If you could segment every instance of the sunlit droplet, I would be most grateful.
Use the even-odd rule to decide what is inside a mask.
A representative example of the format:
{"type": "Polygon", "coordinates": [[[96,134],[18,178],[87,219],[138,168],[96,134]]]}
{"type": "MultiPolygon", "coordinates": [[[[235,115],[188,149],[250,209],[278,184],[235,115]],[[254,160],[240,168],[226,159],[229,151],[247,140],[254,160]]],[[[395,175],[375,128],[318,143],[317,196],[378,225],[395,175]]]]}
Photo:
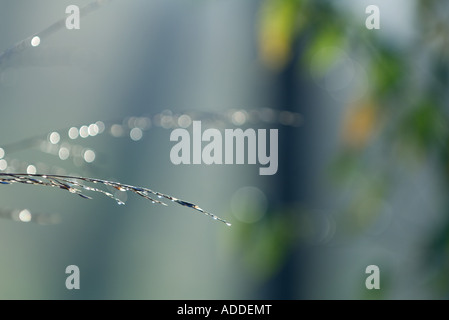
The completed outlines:
{"type": "Polygon", "coordinates": [[[89,130],[88,126],[82,126],[79,131],[79,134],[81,138],[87,138],[89,135],[89,130]]]}
{"type": "Polygon", "coordinates": [[[36,174],[37,170],[35,166],[33,165],[28,165],[27,170],[26,170],[28,174],[36,174]]]}
{"type": "Polygon", "coordinates": [[[112,124],[110,131],[112,136],[116,137],[120,137],[123,136],[123,129],[121,125],[115,124],[113,126],[112,124]]]}
{"type": "Polygon", "coordinates": [[[142,139],[143,133],[141,129],[139,128],[133,128],[130,132],[130,138],[134,141],[138,141],[142,139]]]}
{"type": "Polygon", "coordinates": [[[83,156],[84,160],[88,163],[90,163],[94,162],[96,156],[94,151],[89,149],[85,151],[83,156]]]}
{"type": "Polygon", "coordinates": [[[70,150],[68,148],[64,147],[63,147],[59,149],[58,155],[61,160],[65,160],[69,158],[70,154],[70,150]]]}
{"type": "Polygon", "coordinates": [[[161,124],[162,128],[167,129],[171,128],[173,125],[173,117],[170,115],[163,115],[161,118],[161,124]]]}
{"type": "Polygon", "coordinates": [[[7,161],[3,159],[1,159],[0,162],[0,170],[2,171],[6,169],[8,165],[7,161]]]}
{"type": "Polygon", "coordinates": [[[232,121],[234,125],[242,125],[246,123],[247,117],[246,112],[242,111],[238,111],[234,113],[233,113],[232,117],[232,121]]]}
{"type": "Polygon", "coordinates": [[[37,36],[36,36],[32,38],[31,40],[31,44],[34,48],[35,47],[39,46],[41,41],[39,37],[37,36]]]}
{"type": "Polygon", "coordinates": [[[135,127],[137,127],[143,130],[149,129],[151,125],[151,120],[149,118],[145,117],[140,117],[142,118],[138,118],[135,123],[135,127]]]}
{"type": "Polygon", "coordinates": [[[136,127],[136,119],[138,118],[134,117],[129,117],[127,120],[127,122],[125,118],[124,123],[124,124],[127,123],[127,124],[129,128],[133,128],[136,127]]]}
{"type": "Polygon", "coordinates": [[[97,125],[95,124],[90,124],[88,128],[88,132],[90,136],[95,136],[99,133],[99,129],[97,125]]]}
{"type": "Polygon", "coordinates": [[[178,118],[178,125],[183,128],[187,128],[191,125],[192,121],[191,117],[187,115],[183,115],[178,118]]]}
{"type": "Polygon", "coordinates": [[[97,121],[95,124],[97,125],[98,130],[98,134],[100,134],[104,132],[105,128],[105,124],[101,121],[97,121]]]}
{"type": "Polygon", "coordinates": [[[59,143],[60,139],[60,137],[59,133],[55,132],[53,132],[49,135],[49,139],[50,143],[55,144],[59,143]]]}
{"type": "Polygon", "coordinates": [[[19,220],[23,222],[30,222],[32,218],[32,216],[29,210],[25,209],[26,210],[22,210],[19,214],[19,220]]]}
{"type": "Polygon", "coordinates": [[[77,128],[75,127],[73,127],[69,129],[68,134],[69,138],[73,140],[78,138],[79,134],[79,132],[77,128]]]}

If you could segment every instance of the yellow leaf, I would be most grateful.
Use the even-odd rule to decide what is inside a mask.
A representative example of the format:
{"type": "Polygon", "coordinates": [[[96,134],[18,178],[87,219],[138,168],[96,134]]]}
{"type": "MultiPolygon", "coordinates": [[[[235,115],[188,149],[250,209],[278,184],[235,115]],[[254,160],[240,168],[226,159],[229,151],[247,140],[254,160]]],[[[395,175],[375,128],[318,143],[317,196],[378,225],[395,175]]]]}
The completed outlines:
{"type": "Polygon", "coordinates": [[[350,107],[347,112],[343,121],[342,136],[344,144],[352,148],[361,148],[366,146],[372,136],[378,120],[378,116],[377,105],[372,101],[365,101],[360,104],[350,107]]]}
{"type": "Polygon", "coordinates": [[[291,56],[291,50],[295,27],[298,8],[298,1],[284,0],[271,0],[265,2],[261,9],[260,15],[259,34],[259,52],[261,61],[269,68],[275,70],[279,70],[283,68],[289,60],[291,56]]]}

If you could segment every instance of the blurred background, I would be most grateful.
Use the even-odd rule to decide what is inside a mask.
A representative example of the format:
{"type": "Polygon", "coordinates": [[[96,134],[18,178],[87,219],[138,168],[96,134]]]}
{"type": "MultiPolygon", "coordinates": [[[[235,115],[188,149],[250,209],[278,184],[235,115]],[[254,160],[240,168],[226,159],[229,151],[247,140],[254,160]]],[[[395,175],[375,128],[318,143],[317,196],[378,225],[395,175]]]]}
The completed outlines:
{"type": "Polygon", "coordinates": [[[81,16],[81,30],[60,29],[42,37],[39,46],[28,45],[21,51],[5,51],[67,16],[64,11],[69,4],[84,7],[93,1],[49,1],[0,0],[0,149],[0,172],[76,174],[142,186],[192,202],[232,223],[232,228],[182,206],[153,204],[135,195],[116,192],[126,203],[123,207],[100,194],[88,194],[95,199],[89,201],[56,189],[22,185],[0,185],[0,299],[437,299],[449,297],[449,205],[446,195],[449,183],[448,81],[449,27],[445,14],[449,4],[441,1],[271,0],[165,0],[99,1],[97,10],[81,16]],[[213,128],[262,128],[279,130],[279,169],[275,176],[259,176],[258,165],[173,165],[170,160],[170,132],[178,126],[190,130],[193,119],[213,128]],[[73,263],[81,269],[81,290],[67,290],[65,268],[73,263]],[[381,290],[366,290],[366,267],[373,264],[380,267],[381,290]],[[380,8],[380,30],[366,30],[366,6],[374,4],[380,8]]]}

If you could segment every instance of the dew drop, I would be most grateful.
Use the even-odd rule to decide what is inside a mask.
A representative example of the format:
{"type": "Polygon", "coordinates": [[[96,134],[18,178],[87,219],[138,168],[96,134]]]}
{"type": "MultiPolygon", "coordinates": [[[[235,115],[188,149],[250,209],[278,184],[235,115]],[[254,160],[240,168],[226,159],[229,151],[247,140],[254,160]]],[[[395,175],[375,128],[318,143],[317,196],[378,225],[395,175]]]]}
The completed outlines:
{"type": "Polygon", "coordinates": [[[143,133],[141,129],[139,128],[133,128],[130,132],[130,138],[134,141],[138,141],[142,139],[143,135],[143,133]]]}
{"type": "Polygon", "coordinates": [[[49,138],[48,138],[51,144],[58,144],[60,140],[60,136],[58,132],[52,132],[49,136],[49,138]]]}
{"type": "Polygon", "coordinates": [[[91,163],[95,161],[95,156],[96,158],[95,152],[93,150],[89,150],[89,149],[85,151],[83,157],[84,159],[87,163],[91,163]]]}
{"type": "Polygon", "coordinates": [[[59,149],[58,155],[61,160],[65,160],[69,158],[70,154],[70,152],[68,148],[64,147],[63,147],[59,149]]]}
{"type": "Polygon", "coordinates": [[[26,210],[22,210],[19,214],[19,217],[20,221],[25,222],[30,222],[32,218],[32,216],[29,210],[25,209],[26,210]]]}
{"type": "Polygon", "coordinates": [[[118,124],[111,125],[110,132],[113,137],[119,137],[123,136],[124,132],[122,126],[118,124]]]}
{"type": "Polygon", "coordinates": [[[102,121],[98,121],[94,124],[96,124],[98,129],[98,134],[104,133],[103,132],[105,129],[105,125],[102,121]]]}
{"type": "Polygon", "coordinates": [[[68,134],[69,138],[73,140],[78,138],[79,134],[79,132],[77,128],[75,127],[73,127],[69,129],[68,134]]]}
{"type": "Polygon", "coordinates": [[[5,159],[1,159],[0,162],[0,169],[1,171],[5,170],[8,166],[8,164],[6,160],[5,159]]]}
{"type": "Polygon", "coordinates": [[[99,133],[99,129],[97,124],[92,124],[88,126],[88,134],[93,137],[94,136],[95,136],[99,133]]]}
{"type": "Polygon", "coordinates": [[[40,45],[41,39],[37,36],[36,36],[32,38],[31,41],[31,45],[34,47],[36,47],[40,45]]]}
{"type": "Polygon", "coordinates": [[[37,170],[35,166],[33,165],[29,165],[27,168],[27,173],[30,174],[36,174],[37,170]]]}
{"type": "Polygon", "coordinates": [[[191,117],[185,114],[178,118],[178,125],[183,128],[188,128],[191,124],[192,122],[191,117]]]}
{"type": "Polygon", "coordinates": [[[87,138],[89,135],[89,127],[85,125],[83,126],[79,129],[79,136],[82,138],[87,138]]]}

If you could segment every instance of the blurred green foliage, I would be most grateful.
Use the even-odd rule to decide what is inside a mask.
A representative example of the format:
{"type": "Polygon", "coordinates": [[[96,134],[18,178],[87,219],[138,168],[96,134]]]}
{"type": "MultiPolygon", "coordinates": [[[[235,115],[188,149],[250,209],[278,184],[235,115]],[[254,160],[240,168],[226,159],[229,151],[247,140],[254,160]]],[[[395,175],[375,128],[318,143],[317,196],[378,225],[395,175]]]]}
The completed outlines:
{"type": "MultiPolygon", "coordinates": [[[[260,61],[278,77],[291,63],[312,68],[312,74],[323,75],[331,68],[339,49],[350,52],[353,59],[363,63],[369,80],[367,91],[363,98],[348,102],[345,115],[341,124],[342,132],[339,152],[331,162],[330,176],[337,180],[339,188],[351,189],[351,198],[335,210],[344,212],[338,226],[347,234],[357,234],[375,222],[383,201],[394,190],[395,182],[390,174],[395,167],[412,162],[416,162],[426,165],[426,161],[436,156],[438,160],[436,169],[444,179],[444,188],[449,192],[449,127],[447,87],[449,83],[449,25],[446,18],[442,13],[447,6],[439,1],[418,1],[415,10],[417,25],[414,31],[414,37],[405,45],[395,43],[365,28],[363,19],[357,21],[346,11],[340,9],[335,1],[279,0],[264,0],[261,5],[258,25],[260,61]],[[322,48],[327,48],[326,53],[315,58],[314,63],[310,65],[313,55],[322,48]],[[301,42],[307,45],[300,47],[300,58],[292,54],[301,42]],[[396,152],[398,145],[400,150],[413,150],[413,152],[396,152]],[[373,144],[384,146],[373,151],[373,144]],[[418,61],[426,61],[421,66],[418,61]]],[[[258,243],[266,254],[259,262],[264,261],[270,270],[286,255],[278,248],[289,248],[288,241],[298,241],[298,237],[291,237],[289,229],[293,215],[278,214],[284,218],[271,218],[263,223],[258,230],[243,230],[241,238],[245,243],[258,243]]],[[[416,250],[426,252],[423,258],[423,265],[435,270],[435,290],[439,296],[447,296],[449,292],[449,277],[446,271],[449,264],[449,215],[446,214],[446,223],[432,233],[429,239],[421,239],[422,247],[416,250]]],[[[388,290],[392,288],[391,281],[387,281],[382,294],[360,292],[361,298],[388,298],[388,290]]],[[[254,255],[247,258],[254,259],[258,250],[253,248],[254,255]]],[[[445,210],[449,210],[449,202],[445,210]]]]}

